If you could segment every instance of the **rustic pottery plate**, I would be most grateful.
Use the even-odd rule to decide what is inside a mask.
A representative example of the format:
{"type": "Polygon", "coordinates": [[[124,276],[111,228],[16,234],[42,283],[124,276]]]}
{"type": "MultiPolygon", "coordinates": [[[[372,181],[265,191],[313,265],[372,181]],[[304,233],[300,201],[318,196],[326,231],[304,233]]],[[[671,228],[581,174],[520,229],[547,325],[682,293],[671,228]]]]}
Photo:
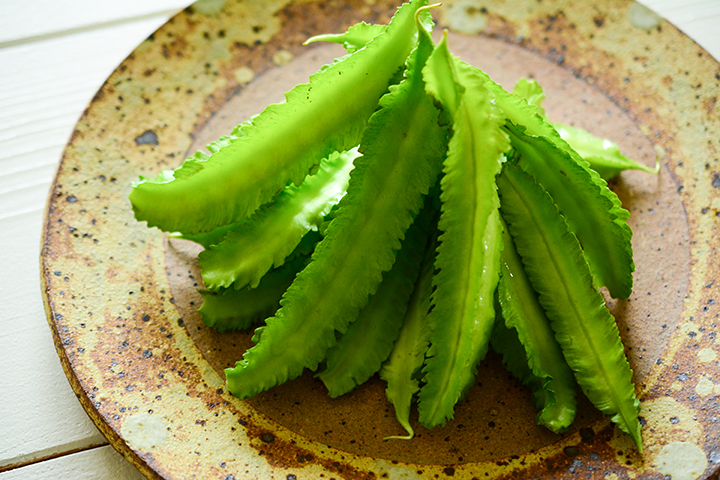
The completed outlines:
{"type": "Polygon", "coordinates": [[[720,115],[717,104],[720,64],[671,25],[631,1],[574,2],[558,0],[451,0],[434,12],[440,26],[449,28],[453,53],[482,68],[509,89],[521,77],[535,77],[549,94],[545,105],[552,119],[573,123],[618,142],[626,153],[646,165],[663,164],[659,175],[626,171],[610,184],[631,214],[636,260],[635,292],[629,300],[608,302],[621,330],[640,399],[645,450],[641,456],[628,439],[583,399],[574,428],[560,436],[536,426],[529,392],[507,374],[496,355],[489,354],[467,399],[456,407],[455,420],[431,431],[416,425],[416,439],[383,441],[383,436],[403,434],[377,378],[341,399],[331,400],[312,372],[248,401],[235,400],[224,387],[223,368],[234,364],[250,342],[248,333],[219,335],[202,324],[197,313],[199,275],[191,243],[170,239],[134,220],[127,196],[132,180],[177,165],[190,153],[254,114],[343,51],[336,45],[301,45],[313,34],[342,31],[360,20],[385,24],[396,7],[395,0],[253,1],[203,0],[182,12],[142,43],[103,85],[79,121],[64,154],[48,203],[42,253],[42,278],[47,314],[63,366],[83,406],[112,444],[148,477],[169,479],[334,478],[652,478],[694,479],[712,476],[720,466],[720,379],[716,338],[720,301],[718,270],[720,191],[720,115]]]}

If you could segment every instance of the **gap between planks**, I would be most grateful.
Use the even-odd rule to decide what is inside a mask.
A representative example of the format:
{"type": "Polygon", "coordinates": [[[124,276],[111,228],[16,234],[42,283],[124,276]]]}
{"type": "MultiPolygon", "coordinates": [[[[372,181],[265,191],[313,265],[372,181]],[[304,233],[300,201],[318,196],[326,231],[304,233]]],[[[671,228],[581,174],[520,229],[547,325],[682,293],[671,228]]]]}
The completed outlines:
{"type": "Polygon", "coordinates": [[[0,465],[0,474],[9,471],[38,463],[63,457],[81,452],[94,450],[109,445],[107,441],[94,444],[82,447],[73,446],[74,442],[70,444],[52,447],[45,450],[36,452],[11,459],[4,465],[0,465]],[[52,451],[60,448],[66,448],[61,451],[52,451]]]}

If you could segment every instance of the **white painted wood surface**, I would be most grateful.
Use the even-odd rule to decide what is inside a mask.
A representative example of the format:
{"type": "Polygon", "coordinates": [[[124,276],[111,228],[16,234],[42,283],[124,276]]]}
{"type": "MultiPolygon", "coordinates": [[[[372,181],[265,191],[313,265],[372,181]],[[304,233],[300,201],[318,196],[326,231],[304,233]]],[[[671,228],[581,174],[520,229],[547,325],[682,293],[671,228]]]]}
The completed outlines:
{"type": "Polygon", "coordinates": [[[8,471],[0,475],[3,480],[20,480],[43,479],[62,480],[142,480],[146,478],[133,466],[108,445],[37,463],[21,468],[8,471]]]}
{"type": "MultiPolygon", "coordinates": [[[[0,417],[0,471],[0,480],[52,478],[61,479],[138,479],[142,476],[110,447],[88,419],[70,388],[59,363],[43,311],[39,281],[39,254],[43,212],[48,190],[64,145],[78,117],[103,81],[136,45],[156,29],[173,13],[186,5],[187,0],[32,0],[20,1],[0,0],[0,266],[0,301],[3,308],[0,317],[0,400],[4,413],[0,417]]],[[[720,58],[720,0],[641,0],[645,4],[669,20],[707,49],[716,58],[720,58]]]]}

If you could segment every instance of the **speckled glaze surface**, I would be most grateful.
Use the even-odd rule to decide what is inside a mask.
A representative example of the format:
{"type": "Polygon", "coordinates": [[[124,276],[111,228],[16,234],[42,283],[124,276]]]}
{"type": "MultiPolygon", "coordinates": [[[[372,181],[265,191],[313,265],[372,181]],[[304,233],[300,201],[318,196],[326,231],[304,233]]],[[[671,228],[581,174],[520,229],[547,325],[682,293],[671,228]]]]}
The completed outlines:
{"type": "Polygon", "coordinates": [[[529,393],[509,376],[493,353],[482,363],[475,387],[447,425],[430,431],[418,426],[412,441],[383,441],[382,437],[402,433],[377,378],[341,399],[331,400],[312,372],[246,402],[231,397],[224,386],[223,368],[234,364],[251,341],[246,333],[220,335],[204,326],[197,315],[199,274],[192,244],[170,239],[134,220],[127,196],[134,178],[177,166],[191,152],[282,97],[282,93],[343,52],[335,45],[301,46],[306,37],[319,33],[341,31],[357,21],[387,22],[397,4],[384,0],[226,2],[222,0],[204,0],[183,11],[142,44],[107,80],[79,121],[67,147],[49,197],[42,248],[41,279],[48,318],[65,371],[83,406],[112,444],[150,478],[176,479],[307,478],[655,478],[693,479],[713,477],[720,466],[720,372],[716,335],[720,309],[719,235],[720,213],[720,108],[720,65],[679,31],[629,0],[574,2],[555,0],[455,0],[434,11],[439,25],[451,29],[450,46],[456,55],[482,68],[509,89],[522,76],[534,76],[547,91],[546,109],[552,119],[574,123],[618,142],[630,156],[651,166],[657,157],[663,166],[658,176],[628,171],[610,183],[630,213],[636,262],[635,291],[628,301],[608,300],[624,339],[640,399],[645,451],[643,455],[583,398],[574,428],[560,436],[536,426],[529,393]]]}

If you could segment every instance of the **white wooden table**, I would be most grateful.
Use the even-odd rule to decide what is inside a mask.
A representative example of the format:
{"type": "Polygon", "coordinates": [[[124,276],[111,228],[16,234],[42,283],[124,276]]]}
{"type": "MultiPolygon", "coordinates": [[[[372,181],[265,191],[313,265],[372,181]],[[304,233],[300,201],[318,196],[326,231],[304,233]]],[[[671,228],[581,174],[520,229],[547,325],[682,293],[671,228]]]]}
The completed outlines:
{"type": "MultiPolygon", "coordinates": [[[[86,415],[68,384],[59,362],[42,306],[38,262],[43,214],[48,190],[65,143],[83,109],[108,75],[138,44],[176,12],[187,5],[187,0],[0,0],[0,306],[0,462],[0,480],[52,478],[57,479],[139,479],[143,476],[111,448],[86,415]]],[[[641,0],[644,4],[671,21],[716,57],[720,59],[720,0],[641,0]]]]}

